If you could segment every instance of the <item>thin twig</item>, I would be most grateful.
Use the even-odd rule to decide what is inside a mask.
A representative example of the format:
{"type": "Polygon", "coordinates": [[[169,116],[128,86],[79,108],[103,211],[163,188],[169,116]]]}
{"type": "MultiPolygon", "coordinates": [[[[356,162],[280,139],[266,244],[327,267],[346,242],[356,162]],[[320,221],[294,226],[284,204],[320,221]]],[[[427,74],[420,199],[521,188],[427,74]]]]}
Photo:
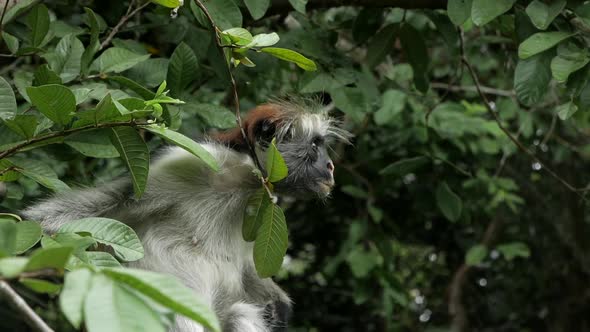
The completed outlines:
{"type": "Polygon", "coordinates": [[[543,139],[541,143],[541,145],[545,145],[551,138],[554,132],[556,126],[557,118],[557,114],[554,114],[552,118],[552,121],[549,129],[547,133],[543,139]]]}
{"type": "Polygon", "coordinates": [[[43,332],[54,332],[37,314],[26,302],[6,281],[0,280],[0,293],[4,295],[14,306],[17,309],[26,317],[26,322],[30,324],[33,329],[43,332]]]}
{"type": "MultiPolygon", "coordinates": [[[[445,90],[453,92],[477,92],[477,86],[463,86],[453,85],[446,83],[433,82],[431,85],[432,88],[437,89],[445,90]]],[[[482,91],[487,94],[496,95],[506,97],[515,97],[515,92],[511,90],[502,90],[489,87],[481,86],[482,91]]]]}
{"type": "Polygon", "coordinates": [[[586,191],[586,188],[576,188],[560,176],[541,160],[529,149],[513,135],[510,132],[503,124],[496,111],[492,108],[486,95],[482,90],[476,73],[472,65],[467,59],[464,54],[462,57],[462,62],[468,70],[473,80],[478,93],[483,102],[485,107],[490,115],[492,116],[500,130],[523,152],[531,158],[535,162],[541,165],[544,170],[563,185],[571,191],[577,192],[580,197],[584,199],[583,195],[579,194],[580,191],[586,191]]]}
{"type": "MultiPolygon", "coordinates": [[[[460,54],[457,68],[455,75],[449,79],[448,83],[444,84],[446,85],[444,94],[439,98],[440,102],[433,106],[426,112],[425,117],[425,121],[428,126],[429,117],[439,104],[443,102],[446,98],[450,91],[450,87],[463,77],[463,67],[460,59],[464,56],[464,40],[462,35],[463,31],[459,28],[457,28],[457,32],[460,36],[459,41],[460,45],[459,46],[460,54]]],[[[434,85],[433,88],[437,88],[434,85]]]]}
{"type": "Polygon", "coordinates": [[[110,44],[110,43],[114,37],[119,31],[128,21],[131,18],[140,11],[151,3],[149,0],[132,11],[131,10],[132,6],[133,6],[135,1],[131,1],[126,14],[122,16],[120,20],[105,39],[100,45],[99,50],[101,50],[105,47],[110,44]]]}
{"type": "Polygon", "coordinates": [[[16,166],[11,166],[5,169],[1,170],[0,171],[0,176],[2,176],[7,173],[11,171],[14,171],[18,169],[16,166]]]}
{"type": "Polygon", "coordinates": [[[20,63],[24,61],[24,57],[20,57],[8,65],[3,67],[4,68],[0,69],[0,75],[2,75],[16,68],[20,63]]]}
{"type": "Polygon", "coordinates": [[[3,29],[3,22],[8,5],[10,1],[11,0],[6,0],[2,11],[2,15],[0,17],[0,36],[2,35],[3,29]]]}
{"type": "Polygon", "coordinates": [[[57,132],[53,132],[45,135],[33,138],[25,142],[16,145],[6,150],[0,152],[0,159],[8,157],[17,153],[22,149],[33,144],[48,140],[53,138],[62,137],[78,132],[92,129],[103,128],[108,128],[124,126],[130,126],[134,127],[148,125],[151,123],[139,123],[132,121],[126,121],[124,122],[117,122],[97,124],[93,124],[89,125],[57,132]]]}
{"type": "MultiPolygon", "coordinates": [[[[463,287],[467,279],[468,274],[473,267],[463,262],[454,274],[449,289],[449,301],[448,310],[452,318],[451,326],[453,331],[460,332],[468,331],[469,323],[466,310],[462,300],[463,294],[463,287]]],[[[489,248],[493,245],[500,231],[502,224],[501,219],[497,218],[489,223],[479,244],[489,248]]]]}
{"type": "MultiPolygon", "coordinates": [[[[239,99],[236,82],[232,73],[230,65],[226,65],[230,79],[231,85],[233,92],[233,98],[235,110],[235,115],[237,124],[240,129],[243,138],[248,148],[251,158],[253,159],[256,166],[262,173],[264,178],[265,171],[261,164],[253,147],[248,138],[244,129],[240,110],[239,99]]],[[[224,53],[223,46],[218,32],[222,31],[218,28],[209,12],[201,0],[194,0],[197,5],[203,12],[211,25],[215,37],[216,43],[223,55],[224,53]]],[[[263,184],[266,188],[269,193],[270,191],[268,185],[264,180],[263,184]]]]}

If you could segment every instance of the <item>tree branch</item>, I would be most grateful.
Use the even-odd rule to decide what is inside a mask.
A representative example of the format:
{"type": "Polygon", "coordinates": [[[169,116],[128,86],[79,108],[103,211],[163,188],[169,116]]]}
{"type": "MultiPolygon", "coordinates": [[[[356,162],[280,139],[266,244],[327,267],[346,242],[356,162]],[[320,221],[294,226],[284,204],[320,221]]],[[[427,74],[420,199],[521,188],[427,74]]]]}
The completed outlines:
{"type": "Polygon", "coordinates": [[[149,123],[139,123],[132,121],[127,121],[123,122],[114,122],[110,123],[94,124],[76,128],[66,130],[57,132],[53,132],[45,135],[33,138],[25,142],[16,145],[4,151],[0,152],[0,159],[8,157],[15,154],[20,150],[30,145],[58,137],[63,137],[77,132],[94,129],[103,128],[109,128],[123,126],[130,126],[134,127],[151,124],[149,123]]]}
{"type": "MultiPolygon", "coordinates": [[[[468,274],[473,267],[464,262],[459,267],[454,274],[450,285],[449,286],[449,304],[448,306],[449,314],[452,318],[451,327],[451,331],[460,332],[468,331],[469,323],[466,310],[462,300],[463,291],[463,287],[467,279],[468,274]]],[[[488,248],[492,246],[499,232],[502,223],[500,219],[498,218],[490,222],[486,228],[482,240],[478,243],[485,246],[488,248]]]]}
{"type": "MultiPolygon", "coordinates": [[[[453,92],[477,92],[477,86],[461,86],[444,83],[432,82],[431,87],[435,89],[445,90],[453,92]]],[[[515,92],[511,90],[502,90],[489,87],[481,86],[481,89],[484,93],[494,95],[506,97],[515,97],[515,92]]]]}
{"type": "MultiPolygon", "coordinates": [[[[589,188],[576,188],[559,175],[540,159],[511,133],[503,124],[497,112],[491,107],[490,102],[483,90],[476,73],[473,67],[463,52],[462,53],[461,60],[467,69],[475,85],[477,91],[486,109],[495,121],[500,130],[512,141],[515,146],[531,158],[535,162],[541,165],[542,168],[550,175],[571,191],[577,193],[582,199],[586,200],[586,198],[579,193],[589,190],[589,188]]],[[[461,33],[459,38],[463,38],[461,33]]]]}
{"type": "Polygon", "coordinates": [[[3,25],[2,25],[5,15],[6,11],[7,11],[10,0],[5,0],[5,2],[3,8],[2,13],[0,17],[0,36],[2,35],[3,29],[3,25]]]}
{"type": "MultiPolygon", "coordinates": [[[[237,85],[229,64],[226,65],[232,88],[235,111],[236,122],[244,140],[248,148],[250,155],[259,171],[265,176],[265,171],[261,164],[251,143],[247,136],[243,126],[240,109],[239,98],[237,89],[237,85]]],[[[224,55],[224,45],[222,45],[219,34],[220,30],[215,23],[212,17],[201,0],[194,0],[196,5],[202,10],[212,27],[217,46],[224,55]]],[[[262,183],[272,200],[273,197],[267,183],[263,179],[262,183]]]]}
{"type": "Polygon", "coordinates": [[[30,324],[33,329],[43,332],[54,332],[37,314],[26,302],[6,281],[0,280],[0,294],[3,294],[14,306],[18,310],[23,314],[26,319],[26,322],[30,324]]]}
{"type": "Polygon", "coordinates": [[[119,31],[128,21],[131,18],[141,10],[150,4],[152,2],[147,1],[143,4],[137,7],[136,9],[132,10],[131,9],[135,2],[136,1],[132,0],[130,3],[126,13],[120,20],[105,39],[100,45],[99,50],[101,50],[105,47],[110,44],[110,43],[114,37],[119,31]]]}
{"type": "MultiPolygon", "coordinates": [[[[405,9],[445,9],[447,5],[447,0],[309,0],[306,6],[306,10],[347,6],[367,7],[378,8],[393,7],[405,9]]],[[[269,9],[266,15],[271,15],[285,13],[294,10],[288,0],[273,0],[269,9]]]]}

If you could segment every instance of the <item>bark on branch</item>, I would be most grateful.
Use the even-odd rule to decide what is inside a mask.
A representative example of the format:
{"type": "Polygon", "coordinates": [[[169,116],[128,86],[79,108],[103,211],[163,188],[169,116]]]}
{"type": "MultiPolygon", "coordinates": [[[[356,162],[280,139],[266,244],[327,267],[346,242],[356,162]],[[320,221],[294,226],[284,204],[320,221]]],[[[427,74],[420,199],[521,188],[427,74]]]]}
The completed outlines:
{"type": "MultiPolygon", "coordinates": [[[[371,7],[376,8],[393,7],[407,9],[442,9],[446,8],[447,0],[309,0],[306,6],[307,10],[323,8],[330,8],[344,6],[371,7]]],[[[273,0],[269,12],[273,14],[284,13],[293,10],[293,9],[288,0],[273,0]]]]}

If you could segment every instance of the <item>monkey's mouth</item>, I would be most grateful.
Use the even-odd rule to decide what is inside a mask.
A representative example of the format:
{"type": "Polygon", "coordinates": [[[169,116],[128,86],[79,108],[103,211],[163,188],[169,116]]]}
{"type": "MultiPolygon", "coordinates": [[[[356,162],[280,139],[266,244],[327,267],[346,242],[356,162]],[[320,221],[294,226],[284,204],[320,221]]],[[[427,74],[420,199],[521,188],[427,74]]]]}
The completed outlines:
{"type": "Polygon", "coordinates": [[[319,190],[322,194],[327,195],[331,192],[334,186],[334,180],[330,179],[332,180],[322,181],[318,182],[318,184],[319,190]]]}

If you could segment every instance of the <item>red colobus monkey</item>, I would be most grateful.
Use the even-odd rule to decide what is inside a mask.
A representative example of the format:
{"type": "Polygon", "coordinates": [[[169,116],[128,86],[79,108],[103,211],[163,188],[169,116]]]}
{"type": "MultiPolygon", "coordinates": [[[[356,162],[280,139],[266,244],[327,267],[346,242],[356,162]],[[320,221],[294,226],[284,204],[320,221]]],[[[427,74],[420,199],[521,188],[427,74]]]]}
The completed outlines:
{"type": "MultiPolygon", "coordinates": [[[[247,200],[260,184],[253,171],[256,165],[248,152],[248,143],[255,149],[258,158],[262,160],[272,138],[276,137],[276,145],[288,165],[289,175],[275,186],[276,193],[303,198],[326,198],[334,185],[334,165],[327,153],[327,145],[331,139],[348,140],[349,134],[335,125],[333,120],[311,103],[277,101],[254,108],[244,122],[247,144],[239,128],[210,137],[203,145],[216,159],[220,166],[219,172],[212,171],[198,158],[178,147],[170,148],[151,164],[146,191],[140,199],[134,199],[131,181],[124,178],[96,188],[76,190],[57,195],[27,209],[23,213],[27,218],[40,221],[47,231],[52,232],[69,221],[87,217],[106,217],[116,219],[130,225],[141,239],[145,252],[144,258],[129,265],[136,267],[174,275],[191,288],[215,311],[221,322],[223,331],[250,332],[285,331],[291,304],[288,295],[269,278],[260,279],[254,268],[252,255],[253,244],[244,241],[242,235],[242,221],[247,200]]],[[[199,324],[179,316],[173,331],[204,331],[199,324]]]]}

